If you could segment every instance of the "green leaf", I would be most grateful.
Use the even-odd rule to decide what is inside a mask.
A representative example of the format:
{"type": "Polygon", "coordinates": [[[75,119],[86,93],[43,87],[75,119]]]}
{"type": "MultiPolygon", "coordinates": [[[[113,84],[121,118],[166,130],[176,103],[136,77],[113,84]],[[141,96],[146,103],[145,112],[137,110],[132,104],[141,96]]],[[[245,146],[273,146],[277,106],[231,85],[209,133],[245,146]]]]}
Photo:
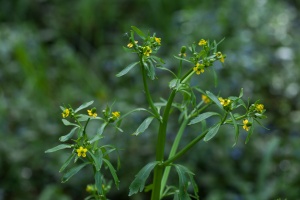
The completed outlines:
{"type": "Polygon", "coordinates": [[[131,26],[132,30],[138,34],[143,40],[144,38],[145,40],[146,36],[141,30],[134,26],[131,26]]]}
{"type": "Polygon", "coordinates": [[[171,80],[169,83],[169,88],[172,89],[178,89],[178,85],[180,84],[180,79],[174,78],[176,79],[171,80]]]}
{"type": "Polygon", "coordinates": [[[106,164],[109,169],[111,174],[113,177],[115,184],[117,188],[118,190],[119,188],[119,182],[120,182],[117,176],[115,168],[113,167],[109,160],[103,158],[103,160],[106,164]]]}
{"type": "Polygon", "coordinates": [[[239,136],[239,127],[234,116],[231,112],[228,113],[230,114],[235,130],[235,143],[232,145],[235,146],[237,144],[239,136]]]}
{"type": "Polygon", "coordinates": [[[102,152],[98,150],[95,152],[95,154],[90,151],[88,151],[94,161],[94,165],[96,169],[96,171],[100,171],[102,164],[102,158],[103,160],[102,152]]]}
{"type": "Polygon", "coordinates": [[[92,104],[93,104],[94,101],[90,101],[90,102],[83,103],[82,105],[77,108],[74,112],[76,113],[81,110],[85,108],[86,108],[92,104]]]}
{"type": "Polygon", "coordinates": [[[159,162],[158,161],[154,161],[154,162],[149,163],[141,169],[135,177],[135,178],[131,184],[129,188],[130,189],[129,196],[130,196],[139,192],[139,191],[142,192],[145,186],[145,183],[151,172],[154,168],[159,162]]]}
{"type": "Polygon", "coordinates": [[[98,194],[102,194],[103,193],[102,188],[102,176],[100,172],[101,171],[96,171],[95,176],[95,183],[98,193],[98,194]]]}
{"type": "Polygon", "coordinates": [[[138,136],[139,134],[144,132],[149,126],[154,118],[155,117],[149,117],[145,119],[138,128],[132,135],[134,135],[138,136]]]}
{"type": "Polygon", "coordinates": [[[243,88],[241,88],[239,96],[239,98],[242,98],[243,96],[243,88]]]}
{"type": "Polygon", "coordinates": [[[77,173],[84,167],[90,163],[85,162],[87,163],[83,163],[70,169],[67,173],[66,172],[62,178],[62,183],[64,183],[68,181],[71,177],[77,173]]]}
{"type": "Polygon", "coordinates": [[[220,108],[223,110],[223,107],[220,103],[219,99],[212,93],[208,91],[206,91],[206,95],[220,108]]]}
{"type": "Polygon", "coordinates": [[[102,135],[105,128],[108,124],[107,123],[103,123],[99,129],[98,130],[96,135],[88,142],[93,143],[94,143],[94,142],[99,140],[100,139],[104,138],[103,137],[102,135]]]}
{"type": "Polygon", "coordinates": [[[132,68],[136,66],[139,62],[134,62],[136,63],[133,63],[124,68],[124,69],[115,76],[120,77],[128,73],[132,68]]]}
{"type": "Polygon", "coordinates": [[[251,126],[246,139],[245,144],[247,144],[249,142],[250,138],[253,133],[254,128],[254,124],[252,122],[252,126],[251,126]]]}
{"type": "Polygon", "coordinates": [[[45,153],[51,153],[62,149],[71,148],[71,145],[69,144],[61,144],[53,148],[46,150],[45,153]]]}
{"type": "Polygon", "coordinates": [[[191,61],[177,56],[174,56],[175,58],[180,60],[185,61],[191,63],[193,63],[191,61]]]}
{"type": "Polygon", "coordinates": [[[210,129],[204,138],[204,142],[205,140],[206,142],[213,138],[215,136],[219,129],[220,125],[219,123],[217,124],[210,129]]]}
{"type": "Polygon", "coordinates": [[[65,169],[70,163],[76,155],[77,154],[72,153],[70,156],[65,162],[62,166],[59,171],[60,173],[64,171],[65,169]]]}
{"type": "Polygon", "coordinates": [[[123,46],[124,51],[127,52],[132,53],[136,52],[134,48],[128,48],[123,46]]]}
{"type": "Polygon", "coordinates": [[[62,136],[58,139],[62,142],[64,142],[70,139],[71,137],[72,139],[72,137],[77,129],[78,129],[78,127],[74,127],[67,135],[63,136],[62,136]]]}
{"type": "Polygon", "coordinates": [[[194,183],[193,176],[194,174],[187,168],[181,165],[176,164],[174,166],[177,172],[179,179],[179,199],[182,199],[187,200],[191,199],[188,193],[187,194],[189,183],[189,182],[194,183]]]}
{"type": "Polygon", "coordinates": [[[63,124],[67,126],[72,126],[81,127],[79,125],[72,123],[65,119],[62,119],[63,124]]]}
{"type": "Polygon", "coordinates": [[[191,121],[188,125],[192,125],[193,124],[198,123],[212,116],[216,115],[220,116],[220,115],[219,113],[211,112],[207,112],[202,114],[201,114],[196,117],[192,120],[191,121]]]}

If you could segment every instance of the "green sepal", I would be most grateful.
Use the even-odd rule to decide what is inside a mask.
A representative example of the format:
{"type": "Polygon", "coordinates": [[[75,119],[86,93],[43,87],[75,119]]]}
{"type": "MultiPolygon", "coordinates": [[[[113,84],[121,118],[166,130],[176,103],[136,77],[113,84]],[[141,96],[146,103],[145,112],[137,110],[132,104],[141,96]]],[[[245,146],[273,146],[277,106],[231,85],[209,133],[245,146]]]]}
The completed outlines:
{"type": "Polygon", "coordinates": [[[96,150],[96,151],[97,152],[93,153],[90,151],[87,152],[91,155],[91,156],[94,162],[94,164],[96,171],[100,171],[102,165],[102,161],[103,157],[102,152],[100,150],[96,150]]]}
{"type": "Polygon", "coordinates": [[[67,166],[69,165],[76,155],[75,153],[72,153],[62,166],[59,171],[60,173],[64,171],[67,166]]]}
{"type": "Polygon", "coordinates": [[[146,118],[140,125],[137,129],[132,135],[134,135],[138,136],[139,134],[144,132],[149,126],[154,118],[154,117],[151,116],[151,117],[146,118]]]}
{"type": "Polygon", "coordinates": [[[235,146],[237,144],[239,136],[239,127],[234,116],[231,112],[228,113],[230,114],[235,130],[235,143],[232,145],[235,146]]]}
{"type": "Polygon", "coordinates": [[[63,136],[62,135],[59,139],[59,141],[64,142],[70,139],[71,137],[72,139],[72,135],[73,136],[75,132],[79,127],[74,127],[67,135],[63,136]]]}
{"type": "Polygon", "coordinates": [[[57,146],[52,148],[45,151],[45,153],[50,153],[60,150],[68,148],[71,148],[71,145],[69,144],[61,144],[57,146]]]}
{"type": "Polygon", "coordinates": [[[89,101],[91,102],[86,102],[79,106],[74,112],[76,113],[81,110],[88,107],[88,106],[92,105],[94,101],[89,101]]]}
{"type": "Polygon", "coordinates": [[[146,36],[141,30],[134,26],[131,26],[132,30],[143,39],[147,38],[146,37],[146,36]]]}
{"type": "Polygon", "coordinates": [[[128,73],[132,68],[136,66],[139,62],[135,62],[131,64],[126,67],[121,71],[117,74],[115,75],[118,77],[120,77],[128,73]]]}
{"type": "Polygon", "coordinates": [[[206,135],[205,134],[204,141],[206,142],[212,139],[217,133],[220,127],[220,123],[219,123],[215,125],[211,128],[210,129],[206,135]]]}
{"type": "Polygon", "coordinates": [[[199,115],[192,120],[191,121],[188,125],[190,125],[198,123],[212,116],[216,116],[216,115],[220,116],[220,115],[219,113],[211,112],[205,112],[207,113],[203,113],[199,115]]]}
{"type": "Polygon", "coordinates": [[[68,172],[63,175],[62,179],[62,183],[64,183],[68,181],[71,177],[77,173],[84,167],[90,163],[87,162],[85,163],[83,163],[70,169],[68,172]]]}
{"type": "Polygon", "coordinates": [[[145,186],[145,183],[151,172],[154,168],[159,162],[158,161],[154,161],[149,163],[140,170],[133,181],[130,185],[129,190],[130,188],[129,196],[130,196],[139,192],[139,191],[142,192],[145,186]]]}

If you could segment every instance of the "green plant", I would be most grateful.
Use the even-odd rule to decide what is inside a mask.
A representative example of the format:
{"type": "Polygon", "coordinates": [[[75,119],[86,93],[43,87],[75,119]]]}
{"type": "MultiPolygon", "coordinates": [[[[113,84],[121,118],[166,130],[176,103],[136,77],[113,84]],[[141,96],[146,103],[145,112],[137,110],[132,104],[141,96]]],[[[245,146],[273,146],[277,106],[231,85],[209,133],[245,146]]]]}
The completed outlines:
{"type": "Polygon", "coordinates": [[[147,112],[149,116],[141,123],[133,135],[137,136],[144,132],[154,120],[159,124],[156,137],[156,156],[155,161],[148,163],[138,172],[129,188],[129,196],[144,191],[152,191],[151,200],[158,200],[173,195],[175,199],[199,199],[197,186],[193,178],[194,174],[186,167],[176,162],[201,140],[208,142],[216,135],[221,127],[225,125],[233,126],[235,131],[235,145],[238,141],[240,126],[249,133],[245,142],[248,142],[256,124],[260,125],[260,119],[266,118],[264,105],[256,101],[252,104],[243,100],[243,88],[237,96],[231,96],[224,98],[209,91],[205,91],[199,84],[191,85],[191,78],[200,77],[207,71],[212,73],[216,83],[217,79],[216,73],[212,67],[215,62],[225,63],[226,55],[222,54],[218,49],[219,42],[202,39],[188,47],[182,46],[179,56],[173,56],[180,62],[175,71],[165,68],[163,59],[155,56],[161,45],[161,38],[156,37],[156,34],[145,33],[136,27],[132,26],[132,30],[128,36],[129,42],[125,50],[138,56],[138,61],[131,64],[118,73],[116,77],[121,77],[138,65],[140,68],[145,94],[148,104],[148,108],[137,108],[121,116],[119,111],[112,111],[112,106],[108,106],[102,111],[103,117],[98,117],[96,108],[88,109],[86,114],[80,114],[80,111],[92,105],[93,101],[85,103],[74,110],[70,105],[61,107],[63,118],[71,118],[73,122],[63,119],[64,125],[74,127],[68,134],[60,138],[61,143],[72,139],[73,144],[62,144],[46,151],[48,153],[63,149],[72,149],[72,153],[59,171],[63,173],[71,162],[80,160],[80,164],[73,167],[63,175],[62,182],[65,182],[87,165],[92,165],[95,179],[95,185],[89,185],[86,190],[92,193],[87,199],[105,199],[112,184],[106,184],[102,172],[103,166],[109,170],[117,187],[119,182],[115,169],[111,163],[109,155],[117,150],[115,146],[101,143],[105,129],[109,124],[120,131],[124,131],[120,128],[125,117],[134,112],[141,111],[147,112]],[[149,78],[153,84],[157,82],[156,70],[163,70],[170,73],[173,78],[169,83],[170,93],[167,99],[161,98],[159,102],[154,101],[148,86],[149,78]],[[180,125],[167,158],[165,159],[167,128],[172,110],[179,110],[178,121],[180,125]],[[178,148],[184,132],[191,125],[199,126],[202,132],[180,150],[178,148]],[[88,134],[87,130],[90,120],[99,120],[102,124],[95,135],[88,134]],[[168,178],[172,167],[178,174],[179,182],[178,186],[167,185],[168,178]],[[153,170],[153,183],[145,187],[146,181],[153,170]],[[187,70],[183,66],[184,61],[189,66],[187,70]],[[137,33],[139,40],[134,37],[137,33]],[[191,189],[194,194],[189,194],[191,189]],[[191,52],[186,53],[187,49],[191,52]]]}

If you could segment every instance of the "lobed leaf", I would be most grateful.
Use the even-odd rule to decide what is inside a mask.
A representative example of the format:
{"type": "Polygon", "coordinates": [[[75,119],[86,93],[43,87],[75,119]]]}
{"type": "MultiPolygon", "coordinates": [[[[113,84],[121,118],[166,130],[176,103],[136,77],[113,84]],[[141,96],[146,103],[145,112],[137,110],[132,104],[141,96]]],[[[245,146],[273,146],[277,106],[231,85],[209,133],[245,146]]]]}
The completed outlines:
{"type": "Polygon", "coordinates": [[[133,181],[130,185],[129,190],[130,188],[129,196],[135,194],[140,191],[141,192],[142,192],[145,186],[145,183],[150,174],[150,173],[159,162],[158,161],[154,161],[154,162],[149,163],[140,170],[133,181]]]}

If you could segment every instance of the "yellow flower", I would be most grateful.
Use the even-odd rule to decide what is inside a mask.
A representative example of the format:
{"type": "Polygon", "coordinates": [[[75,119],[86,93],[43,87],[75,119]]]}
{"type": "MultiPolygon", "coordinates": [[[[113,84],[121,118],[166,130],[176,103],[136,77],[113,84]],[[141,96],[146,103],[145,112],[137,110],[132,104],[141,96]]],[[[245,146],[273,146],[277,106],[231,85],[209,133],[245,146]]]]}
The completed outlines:
{"type": "Polygon", "coordinates": [[[201,64],[197,63],[195,67],[194,66],[193,71],[195,71],[197,75],[201,75],[199,74],[204,73],[204,64],[201,64]]]}
{"type": "Polygon", "coordinates": [[[158,44],[159,45],[161,45],[161,38],[154,37],[156,38],[154,38],[155,40],[158,44]]]}
{"type": "Polygon", "coordinates": [[[116,112],[112,112],[113,117],[115,120],[119,118],[120,116],[120,112],[118,111],[114,111],[116,112]]]}
{"type": "Polygon", "coordinates": [[[97,117],[96,108],[94,108],[90,110],[87,110],[89,116],[93,117],[97,117]]]}
{"type": "Polygon", "coordinates": [[[62,114],[62,117],[65,118],[69,116],[70,112],[70,110],[69,109],[65,109],[62,114]]]}
{"type": "Polygon", "coordinates": [[[264,109],[264,105],[262,104],[256,104],[255,106],[255,110],[260,113],[262,113],[264,109]]]}
{"type": "Polygon", "coordinates": [[[86,155],[87,149],[82,147],[81,145],[80,148],[76,150],[77,152],[78,157],[86,157],[86,155]]]}
{"type": "Polygon", "coordinates": [[[147,56],[150,56],[151,52],[152,54],[152,50],[149,46],[145,46],[144,48],[143,46],[143,54],[147,56]]]}
{"type": "Polygon", "coordinates": [[[211,102],[210,98],[206,95],[202,95],[202,99],[205,104],[206,102],[206,104],[211,102]]]}
{"type": "Polygon", "coordinates": [[[251,123],[248,123],[250,122],[246,119],[244,119],[243,122],[243,129],[246,129],[244,130],[249,131],[250,126],[251,128],[251,123]]]}
{"type": "Polygon", "coordinates": [[[224,99],[221,97],[217,98],[219,99],[221,105],[225,106],[224,107],[229,105],[231,102],[232,101],[228,99],[224,99]]]}
{"type": "Polygon", "coordinates": [[[215,54],[216,56],[220,61],[220,62],[224,63],[225,61],[226,56],[225,56],[220,52],[218,52],[215,54]]]}
{"type": "Polygon", "coordinates": [[[86,191],[90,193],[95,191],[95,189],[94,185],[87,185],[86,190],[86,191]]]}
{"type": "Polygon", "coordinates": [[[202,46],[207,45],[207,41],[203,39],[201,39],[198,44],[200,46],[202,46]]]}
{"type": "MultiPolygon", "coordinates": [[[[128,48],[132,48],[133,47],[133,43],[131,42],[127,44],[127,46],[128,48]]],[[[138,42],[139,41],[135,41],[136,45],[138,42]]]]}

